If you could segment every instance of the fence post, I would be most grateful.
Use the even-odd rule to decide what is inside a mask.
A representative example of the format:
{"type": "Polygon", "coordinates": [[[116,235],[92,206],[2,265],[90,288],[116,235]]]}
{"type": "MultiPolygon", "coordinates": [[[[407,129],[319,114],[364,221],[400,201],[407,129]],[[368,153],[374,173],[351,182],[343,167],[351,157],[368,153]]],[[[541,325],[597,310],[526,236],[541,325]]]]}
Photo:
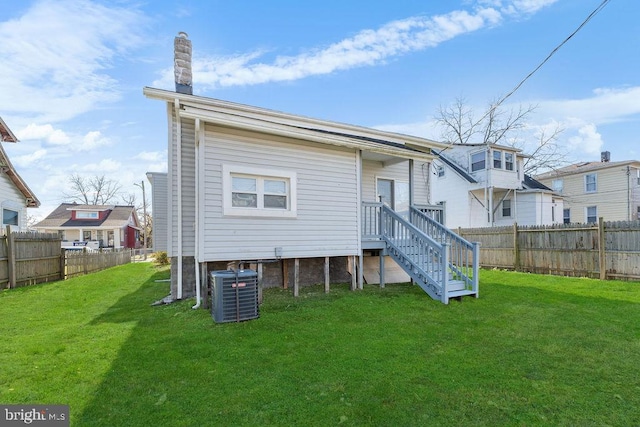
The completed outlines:
{"type": "Polygon", "coordinates": [[[66,270],[66,249],[62,248],[61,247],[60,258],[60,278],[61,280],[65,280],[67,279],[66,270]]]}
{"type": "Polygon", "coordinates": [[[519,271],[521,266],[520,253],[518,241],[518,229],[517,222],[514,222],[513,227],[513,234],[514,256],[514,270],[519,271]]]}
{"type": "Polygon", "coordinates": [[[605,241],[605,233],[604,222],[603,217],[599,217],[598,222],[598,229],[599,251],[599,270],[600,280],[606,280],[606,264],[605,241]]]}
{"type": "Polygon", "coordinates": [[[8,271],[8,289],[16,288],[16,263],[15,242],[13,234],[11,225],[7,225],[6,228],[7,243],[8,271]]]}

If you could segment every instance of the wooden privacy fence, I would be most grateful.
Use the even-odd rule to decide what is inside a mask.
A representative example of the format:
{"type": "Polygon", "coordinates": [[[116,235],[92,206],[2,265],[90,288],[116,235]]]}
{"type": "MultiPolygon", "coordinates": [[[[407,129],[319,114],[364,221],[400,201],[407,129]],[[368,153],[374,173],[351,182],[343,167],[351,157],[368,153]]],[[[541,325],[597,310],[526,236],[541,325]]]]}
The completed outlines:
{"type": "Polygon", "coordinates": [[[130,263],[132,256],[131,250],[127,249],[99,252],[91,252],[71,250],[72,251],[64,250],[64,267],[65,279],[98,271],[115,266],[130,263]]]}
{"type": "Polygon", "coordinates": [[[60,280],[105,269],[114,266],[131,262],[131,253],[129,249],[99,252],[69,251],[61,248],[61,239],[57,234],[22,232],[12,232],[9,226],[5,235],[0,235],[0,289],[20,287],[45,282],[60,280]]]}
{"type": "Polygon", "coordinates": [[[481,267],[510,269],[535,273],[607,279],[640,280],[640,221],[605,222],[600,218],[598,224],[563,224],[551,226],[539,226],[521,227],[516,224],[512,226],[469,229],[458,229],[458,233],[467,240],[481,243],[480,260],[481,267]]]}

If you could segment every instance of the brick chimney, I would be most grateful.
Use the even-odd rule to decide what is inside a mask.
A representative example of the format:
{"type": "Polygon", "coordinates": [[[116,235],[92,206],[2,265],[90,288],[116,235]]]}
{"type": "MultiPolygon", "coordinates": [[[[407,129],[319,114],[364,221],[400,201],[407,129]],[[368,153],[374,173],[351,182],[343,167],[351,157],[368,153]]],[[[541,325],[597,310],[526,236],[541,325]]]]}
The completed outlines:
{"type": "Polygon", "coordinates": [[[192,85],[192,45],[186,32],[180,32],[174,40],[174,69],[176,92],[191,95],[193,94],[192,85]]]}

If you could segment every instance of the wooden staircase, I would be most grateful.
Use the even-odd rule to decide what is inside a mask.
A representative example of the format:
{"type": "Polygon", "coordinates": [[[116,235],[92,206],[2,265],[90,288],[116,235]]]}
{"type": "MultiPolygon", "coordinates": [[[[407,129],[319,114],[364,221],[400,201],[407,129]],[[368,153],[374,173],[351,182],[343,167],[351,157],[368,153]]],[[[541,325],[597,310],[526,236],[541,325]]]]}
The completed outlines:
{"type": "MultiPolygon", "coordinates": [[[[470,295],[478,297],[478,284],[479,244],[468,242],[424,214],[414,207],[410,208],[409,219],[404,218],[383,204],[368,204],[376,210],[377,237],[384,245],[384,254],[389,255],[409,276],[419,286],[433,298],[447,304],[449,299],[470,295]]],[[[371,210],[367,214],[371,218],[371,210]]]]}

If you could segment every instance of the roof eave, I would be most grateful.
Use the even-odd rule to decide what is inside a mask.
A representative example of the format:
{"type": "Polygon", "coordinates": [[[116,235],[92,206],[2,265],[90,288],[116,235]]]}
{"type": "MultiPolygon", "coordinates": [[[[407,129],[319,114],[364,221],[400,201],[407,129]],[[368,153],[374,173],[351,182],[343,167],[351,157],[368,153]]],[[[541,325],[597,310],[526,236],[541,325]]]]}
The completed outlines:
{"type": "MultiPolygon", "coordinates": [[[[221,114],[229,118],[236,116],[236,120],[228,119],[225,125],[247,125],[249,121],[256,121],[262,125],[257,128],[263,131],[267,130],[269,124],[289,127],[316,128],[321,130],[352,134],[369,138],[385,140],[423,151],[433,149],[445,149],[446,144],[419,137],[352,125],[300,116],[216,99],[178,93],[160,89],[145,87],[142,92],[149,98],[171,102],[177,100],[184,106],[181,115],[186,117],[207,119],[207,121],[216,120],[221,120],[221,114]]],[[[326,137],[316,142],[330,143],[326,137]]],[[[428,154],[427,159],[433,159],[433,155],[428,154]]],[[[406,158],[415,158],[413,155],[406,158]]],[[[304,133],[296,137],[302,137],[304,133]]],[[[334,142],[340,138],[334,138],[334,142]]]]}

